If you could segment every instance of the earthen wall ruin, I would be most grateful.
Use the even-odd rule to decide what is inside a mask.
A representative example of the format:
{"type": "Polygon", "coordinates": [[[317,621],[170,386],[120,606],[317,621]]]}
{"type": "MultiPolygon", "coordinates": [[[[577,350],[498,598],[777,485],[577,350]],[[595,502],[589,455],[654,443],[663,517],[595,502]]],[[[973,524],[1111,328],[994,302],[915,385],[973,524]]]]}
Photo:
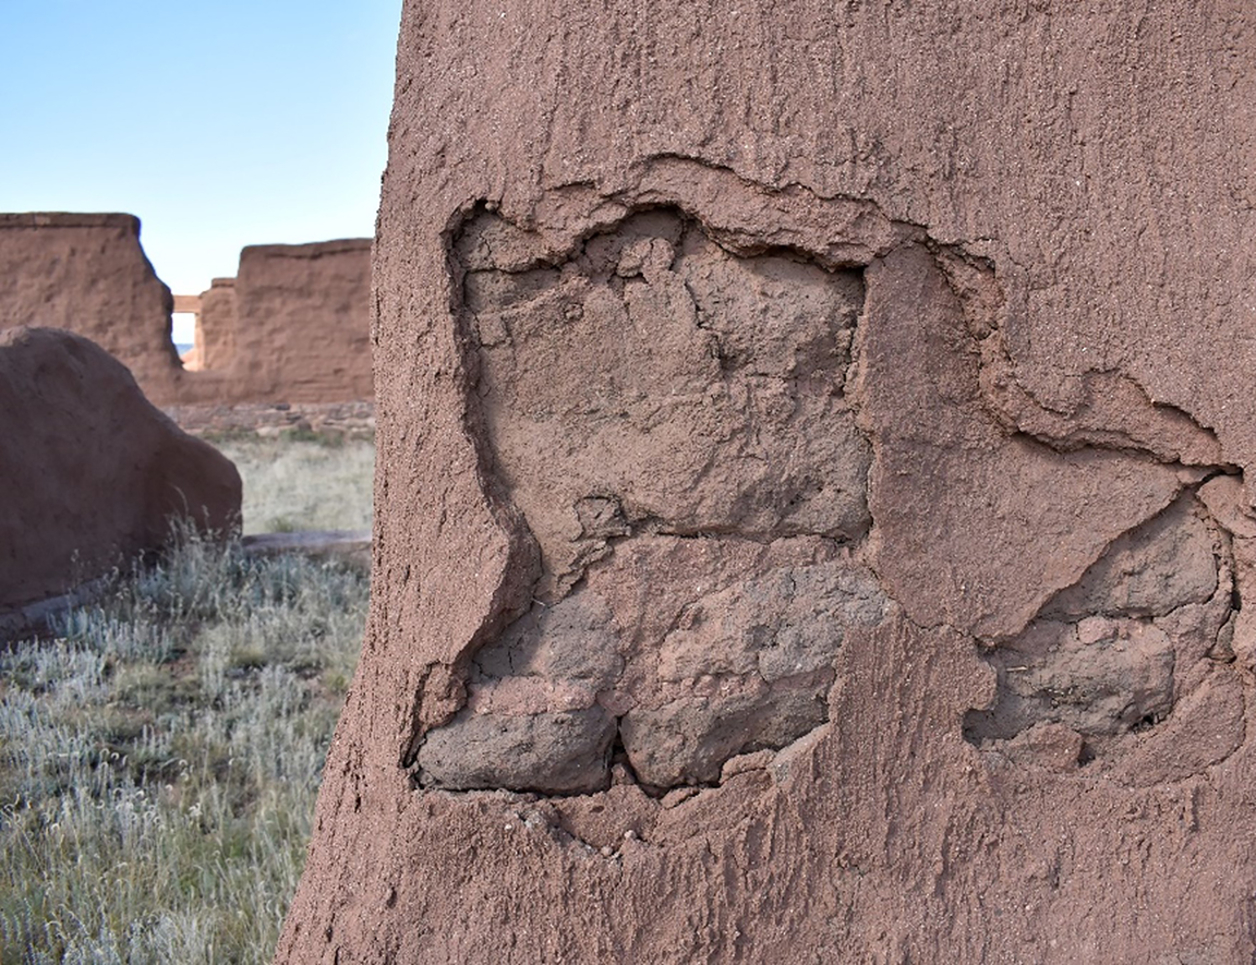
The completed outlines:
{"type": "Polygon", "coordinates": [[[361,664],[327,765],[314,839],[277,962],[796,961],[1050,962],[1247,961],[1256,953],[1255,750],[1248,724],[1256,677],[1256,515],[1246,473],[1256,467],[1256,248],[1256,18],[1242,3],[683,4],[471,2],[406,4],[375,267],[379,441],[372,610],[361,664]]]}
{"type": "MultiPolygon", "coordinates": [[[[146,398],[128,369],[88,338],[60,330],[17,327],[0,331],[0,628],[11,627],[25,605],[73,591],[171,543],[176,518],[212,537],[226,537],[239,529],[242,483],[233,463],[207,443],[184,434],[146,398]]],[[[28,629],[19,618],[17,628],[28,629]]]]}
{"type": "Polygon", "coordinates": [[[235,356],[235,337],[238,324],[234,277],[213,278],[210,288],[200,295],[200,310],[197,315],[195,333],[195,348],[198,366],[203,370],[218,371],[228,371],[235,356]]]}
{"type": "Polygon", "coordinates": [[[163,406],[255,402],[332,403],[372,398],[369,322],[370,240],[353,239],[302,245],[253,246],[242,250],[239,279],[218,279],[199,299],[195,364],[183,367],[170,337],[174,297],[155,274],[140,245],[140,221],[129,214],[0,214],[0,329],[27,325],[67,329],[92,339],[128,366],[149,398],[163,406]]]}
{"type": "Polygon", "coordinates": [[[124,214],[31,213],[27,214],[0,214],[0,329],[24,326],[56,327],[87,336],[125,364],[153,401],[170,402],[182,394],[184,375],[170,335],[173,300],[169,289],[159,280],[139,244],[140,219],[124,214]]]}
{"type": "Polygon", "coordinates": [[[346,239],[312,244],[250,246],[242,249],[238,274],[234,279],[217,279],[203,295],[197,331],[204,337],[201,367],[208,372],[223,372],[240,398],[252,401],[333,402],[368,399],[373,395],[369,320],[371,240],[346,239]]]}

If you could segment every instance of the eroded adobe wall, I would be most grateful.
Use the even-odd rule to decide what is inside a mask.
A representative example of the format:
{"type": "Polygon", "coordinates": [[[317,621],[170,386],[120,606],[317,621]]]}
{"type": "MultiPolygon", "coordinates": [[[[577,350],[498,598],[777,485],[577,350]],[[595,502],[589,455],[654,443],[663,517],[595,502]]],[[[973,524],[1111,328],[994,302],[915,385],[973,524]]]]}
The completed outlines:
{"type": "Polygon", "coordinates": [[[1256,324],[1256,89],[1254,16],[1240,3],[915,5],[691,4],[676,8],[407,3],[377,252],[378,472],[373,609],[358,675],[329,758],[309,861],[279,949],[278,961],[1247,961],[1254,953],[1256,747],[1247,736],[1256,654],[1256,516],[1245,474],[1256,465],[1256,399],[1248,389],[1256,324]]]}
{"type": "Polygon", "coordinates": [[[224,537],[239,529],[242,483],[233,463],[207,443],[184,434],[147,399],[125,367],[92,341],[66,331],[17,327],[0,332],[0,624],[25,605],[72,590],[170,544],[176,518],[207,534],[224,537]]]}
{"type": "Polygon", "coordinates": [[[211,283],[211,287],[200,295],[200,311],[196,319],[195,344],[200,370],[223,372],[229,371],[235,353],[235,339],[238,322],[234,278],[214,278],[211,283]]]}
{"type": "Polygon", "coordinates": [[[371,240],[347,239],[299,245],[264,245],[243,248],[239,269],[235,280],[219,279],[202,297],[202,329],[207,350],[206,371],[223,373],[232,401],[333,402],[370,399],[373,395],[369,313],[371,240]]]}
{"type": "Polygon", "coordinates": [[[323,403],[368,400],[373,396],[370,335],[370,239],[354,239],[299,245],[256,246],[243,249],[238,279],[219,279],[203,294],[197,329],[196,372],[184,370],[171,339],[172,293],[158,278],[139,244],[140,221],[129,214],[0,214],[0,328],[28,325],[61,328],[89,337],[129,367],[147,396],[160,405],[278,401],[323,403]]]}
{"type": "Polygon", "coordinates": [[[86,336],[126,364],[151,400],[162,402],[174,401],[184,374],[170,335],[172,295],[154,272],[141,247],[139,218],[124,214],[31,213],[27,214],[0,214],[0,327],[37,326],[61,328],[86,336]]]}

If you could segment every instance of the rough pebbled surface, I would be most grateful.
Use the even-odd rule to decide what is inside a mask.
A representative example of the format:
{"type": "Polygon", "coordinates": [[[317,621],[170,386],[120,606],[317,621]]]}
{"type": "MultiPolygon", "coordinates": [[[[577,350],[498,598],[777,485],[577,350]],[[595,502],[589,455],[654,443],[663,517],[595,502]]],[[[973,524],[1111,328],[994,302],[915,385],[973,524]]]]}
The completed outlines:
{"type": "Polygon", "coordinates": [[[618,737],[623,761],[653,793],[679,785],[715,783],[726,760],[740,753],[781,747],[826,721],[832,662],[849,625],[876,625],[889,606],[871,572],[837,551],[862,539],[870,524],[866,493],[871,452],[843,391],[863,288],[859,272],[825,269],[799,251],[739,256],[717,244],[702,225],[672,207],[627,215],[554,259],[540,235],[481,211],[453,241],[463,267],[463,316],[483,458],[503,498],[518,509],[539,549],[542,571],[532,590],[533,612],[472,658],[467,709],[427,737],[417,756],[421,785],[462,790],[497,787],[557,793],[605,789],[611,779],[611,737],[618,737]],[[606,713],[586,718],[574,743],[564,715],[599,707],[606,713]]]}
{"type": "Polygon", "coordinates": [[[173,516],[187,517],[199,530],[225,535],[238,528],[242,484],[233,464],[210,445],[185,434],[148,402],[125,367],[88,339],[61,330],[17,328],[0,332],[0,610],[64,592],[168,543],[173,516]]]}
{"type": "Polygon", "coordinates": [[[614,761],[607,753],[618,728],[623,761],[653,795],[675,786],[718,783],[724,762],[740,754],[782,747],[826,721],[834,661],[850,628],[877,626],[892,609],[872,574],[824,538],[784,538],[765,544],[735,538],[647,536],[622,541],[612,555],[587,569],[581,587],[552,607],[538,603],[495,641],[475,653],[467,681],[467,706],[449,724],[430,732],[417,757],[422,784],[457,789],[502,787],[557,793],[606,789],[614,761]],[[605,713],[589,725],[578,774],[565,765],[570,752],[536,734],[533,719],[596,709],[605,713]],[[567,784],[555,784],[550,772],[560,769],[567,784]],[[497,734],[497,744],[486,743],[488,732],[497,734]]]}
{"type": "Polygon", "coordinates": [[[849,542],[867,531],[866,477],[871,454],[842,393],[862,287],[858,272],[828,272],[797,254],[737,258],[711,241],[700,226],[673,209],[657,209],[628,217],[580,243],[562,259],[546,258],[542,238],[485,213],[476,217],[456,242],[467,270],[464,286],[469,339],[480,346],[470,357],[488,464],[510,500],[522,511],[540,547],[545,572],[536,593],[542,600],[560,596],[579,580],[588,561],[606,552],[607,541],[647,527],[683,534],[730,533],[761,539],[809,533],[849,542]]]}
{"type": "MultiPolygon", "coordinates": [[[[1247,737],[1255,639],[1256,533],[1245,477],[1256,457],[1252,393],[1256,211],[1256,23],[1244,3],[928,5],[688,4],[673,8],[472,1],[406,5],[376,260],[379,447],[373,610],[358,676],[329,759],[309,861],[277,954],[278,962],[393,961],[1248,961],[1256,951],[1253,921],[1256,752],[1247,737]],[[785,575],[817,600],[833,575],[874,580],[884,604],[867,622],[833,608],[841,642],[803,631],[814,687],[748,710],[743,700],[771,666],[749,613],[789,623],[785,575]],[[498,790],[424,788],[424,756],[461,726],[489,727],[496,715],[534,718],[528,751],[558,771],[574,763],[596,791],[530,793],[501,766],[461,783],[498,790]],[[773,454],[760,483],[736,469],[742,449],[716,431],[750,408],[685,405],[685,393],[763,378],[841,411],[814,409],[805,440],[780,425],[760,438],[773,454]],[[787,366],[815,367],[814,301],[776,326],[768,259],[784,258],[793,280],[849,278],[856,311],[813,396],[787,366]],[[776,497],[793,453],[843,437],[865,454],[866,483],[793,525],[776,497]],[[537,750],[543,715],[598,714],[618,719],[605,757],[537,750]],[[641,433],[600,440],[612,403],[643,425],[631,392],[655,399],[667,447],[641,433]],[[718,714],[682,688],[714,662],[741,688],[718,714]],[[668,615],[697,607],[712,620],[672,626],[668,615]],[[718,588],[708,589],[701,552],[720,559],[718,588]],[[729,321],[699,327],[702,306],[729,321]],[[717,473],[685,476],[706,455],[717,473]]],[[[602,719],[582,746],[597,751],[611,727],[602,719]]]]}

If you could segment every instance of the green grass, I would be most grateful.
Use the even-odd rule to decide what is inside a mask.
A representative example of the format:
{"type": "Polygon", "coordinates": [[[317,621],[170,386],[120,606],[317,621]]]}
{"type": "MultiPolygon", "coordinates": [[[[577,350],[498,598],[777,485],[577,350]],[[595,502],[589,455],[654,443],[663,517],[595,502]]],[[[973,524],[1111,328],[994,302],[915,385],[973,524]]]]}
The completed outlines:
{"type": "Polygon", "coordinates": [[[49,639],[23,642],[0,656],[0,962],[183,963],[265,962],[269,959],[301,868],[324,756],[357,657],[368,595],[366,575],[346,566],[291,557],[248,561],[238,549],[187,540],[157,567],[120,579],[107,599],[63,614],[49,639]]]}
{"type": "Polygon", "coordinates": [[[245,482],[243,513],[245,533],[369,529],[371,525],[372,481],[374,458],[374,440],[291,430],[278,436],[262,437],[250,433],[207,437],[209,441],[235,462],[245,482]]]}

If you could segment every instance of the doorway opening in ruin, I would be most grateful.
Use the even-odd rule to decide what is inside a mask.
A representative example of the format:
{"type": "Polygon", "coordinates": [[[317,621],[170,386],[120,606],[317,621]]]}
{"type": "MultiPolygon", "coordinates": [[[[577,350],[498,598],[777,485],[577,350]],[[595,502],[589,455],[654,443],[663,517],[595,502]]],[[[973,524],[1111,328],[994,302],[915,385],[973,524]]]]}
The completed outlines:
{"type": "Polygon", "coordinates": [[[200,369],[196,340],[200,308],[200,295],[175,295],[171,329],[171,339],[178,355],[185,369],[195,371],[200,369]]]}

